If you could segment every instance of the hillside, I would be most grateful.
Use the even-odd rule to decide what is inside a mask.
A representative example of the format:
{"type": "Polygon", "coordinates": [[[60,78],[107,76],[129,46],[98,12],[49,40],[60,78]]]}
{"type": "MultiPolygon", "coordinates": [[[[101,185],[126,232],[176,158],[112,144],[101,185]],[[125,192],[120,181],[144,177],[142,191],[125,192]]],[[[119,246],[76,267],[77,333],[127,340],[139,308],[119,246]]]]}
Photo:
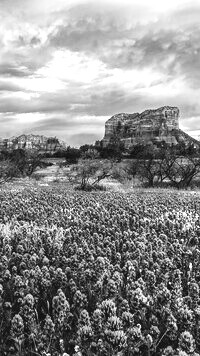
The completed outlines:
{"type": "Polygon", "coordinates": [[[148,145],[149,144],[156,144],[163,141],[170,145],[176,145],[181,142],[188,144],[200,145],[199,141],[194,139],[183,131],[179,129],[179,120],[180,112],[177,107],[166,106],[152,110],[145,110],[144,112],[131,114],[123,113],[117,114],[111,117],[105,124],[105,134],[101,144],[103,147],[107,147],[111,143],[118,141],[120,141],[124,144],[125,148],[129,148],[138,144],[148,145]]]}
{"type": "Polygon", "coordinates": [[[0,139],[0,150],[7,149],[7,150],[18,149],[23,149],[28,150],[37,149],[41,151],[42,152],[54,152],[66,148],[66,146],[64,142],[59,140],[55,137],[48,137],[41,135],[27,134],[23,134],[17,137],[13,137],[6,139],[0,139]]]}

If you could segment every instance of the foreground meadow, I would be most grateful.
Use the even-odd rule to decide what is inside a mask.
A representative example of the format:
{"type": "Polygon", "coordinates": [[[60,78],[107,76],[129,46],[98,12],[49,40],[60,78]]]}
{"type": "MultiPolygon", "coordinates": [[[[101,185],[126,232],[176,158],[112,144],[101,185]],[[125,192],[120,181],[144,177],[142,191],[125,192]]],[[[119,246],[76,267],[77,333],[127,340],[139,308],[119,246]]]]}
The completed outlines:
{"type": "Polygon", "coordinates": [[[19,356],[32,355],[54,356],[70,354],[85,355],[151,355],[174,356],[199,355],[200,349],[200,300],[199,295],[200,273],[200,216],[200,194],[192,192],[149,191],[143,190],[132,193],[118,192],[104,192],[84,193],[65,190],[61,187],[34,187],[27,189],[0,190],[0,355],[14,355],[19,356]]]}

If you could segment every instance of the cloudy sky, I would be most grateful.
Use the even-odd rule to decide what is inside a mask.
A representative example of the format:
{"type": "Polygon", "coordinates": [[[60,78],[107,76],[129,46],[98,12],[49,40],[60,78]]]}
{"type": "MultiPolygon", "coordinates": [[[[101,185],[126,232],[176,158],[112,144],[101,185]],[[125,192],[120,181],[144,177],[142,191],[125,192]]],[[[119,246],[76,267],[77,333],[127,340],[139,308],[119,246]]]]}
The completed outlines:
{"type": "Polygon", "coordinates": [[[89,0],[0,0],[0,137],[7,137],[23,133],[38,133],[50,136],[56,136],[75,146],[101,139],[104,133],[104,123],[111,116],[120,112],[140,112],[149,108],[155,108],[165,105],[179,106],[181,112],[180,127],[196,138],[200,133],[200,1],[168,0],[89,0]]]}

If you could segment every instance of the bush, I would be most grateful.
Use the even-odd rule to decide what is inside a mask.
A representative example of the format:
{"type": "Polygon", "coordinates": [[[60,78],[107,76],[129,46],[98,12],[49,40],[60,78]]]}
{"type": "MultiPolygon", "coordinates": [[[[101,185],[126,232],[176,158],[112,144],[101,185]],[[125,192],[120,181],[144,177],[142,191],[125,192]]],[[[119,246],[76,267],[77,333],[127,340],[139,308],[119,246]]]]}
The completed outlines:
{"type": "Polygon", "coordinates": [[[95,191],[106,191],[106,187],[98,184],[93,185],[91,184],[87,184],[83,186],[79,185],[74,188],[76,190],[84,191],[88,192],[95,191]]]}

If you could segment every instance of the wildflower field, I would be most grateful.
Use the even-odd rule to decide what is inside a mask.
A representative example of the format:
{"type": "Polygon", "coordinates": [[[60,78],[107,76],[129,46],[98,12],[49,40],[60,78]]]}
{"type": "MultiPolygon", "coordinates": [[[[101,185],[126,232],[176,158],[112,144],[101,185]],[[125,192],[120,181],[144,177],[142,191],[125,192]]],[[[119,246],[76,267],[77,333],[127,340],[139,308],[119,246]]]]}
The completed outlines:
{"type": "Polygon", "coordinates": [[[37,355],[46,356],[73,355],[75,345],[79,346],[78,354],[86,355],[173,356],[200,355],[200,298],[199,294],[200,276],[200,198],[199,192],[153,191],[144,190],[133,192],[99,192],[87,193],[48,186],[39,188],[0,190],[0,355],[32,356],[37,355]]]}

